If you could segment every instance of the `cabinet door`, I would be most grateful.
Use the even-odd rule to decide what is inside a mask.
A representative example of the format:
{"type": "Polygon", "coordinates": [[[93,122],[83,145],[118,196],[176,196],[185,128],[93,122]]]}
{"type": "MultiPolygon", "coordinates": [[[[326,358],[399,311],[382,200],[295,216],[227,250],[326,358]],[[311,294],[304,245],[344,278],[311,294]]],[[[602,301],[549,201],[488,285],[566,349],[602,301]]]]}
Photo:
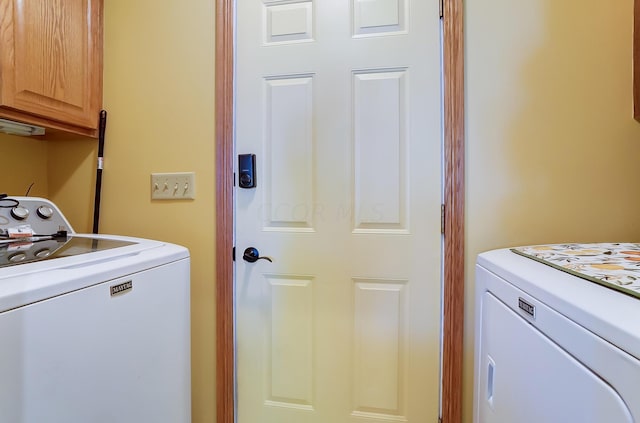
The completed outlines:
{"type": "Polygon", "coordinates": [[[43,125],[61,129],[90,134],[86,129],[97,129],[98,116],[102,101],[102,0],[0,0],[0,116],[43,125]],[[68,127],[79,127],[76,131],[68,127]]]}

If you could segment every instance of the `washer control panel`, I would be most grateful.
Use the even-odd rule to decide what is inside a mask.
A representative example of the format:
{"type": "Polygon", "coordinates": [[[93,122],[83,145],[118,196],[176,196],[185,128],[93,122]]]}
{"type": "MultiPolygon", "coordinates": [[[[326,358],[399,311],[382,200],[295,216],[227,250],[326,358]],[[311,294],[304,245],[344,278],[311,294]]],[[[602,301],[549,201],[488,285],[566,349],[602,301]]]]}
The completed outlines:
{"type": "Polygon", "coordinates": [[[74,233],[70,224],[59,209],[50,201],[44,198],[32,197],[13,197],[9,196],[0,199],[0,233],[5,235],[12,231],[27,230],[28,227],[34,234],[43,235],[53,234],[59,231],[66,231],[70,234],[74,233]]]}

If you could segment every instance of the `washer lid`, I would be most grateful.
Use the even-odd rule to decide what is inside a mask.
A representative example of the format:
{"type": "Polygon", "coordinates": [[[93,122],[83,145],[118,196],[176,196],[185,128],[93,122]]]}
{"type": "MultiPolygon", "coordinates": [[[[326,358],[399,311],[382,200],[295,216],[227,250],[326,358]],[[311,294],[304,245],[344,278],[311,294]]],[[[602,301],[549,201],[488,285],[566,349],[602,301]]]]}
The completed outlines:
{"type": "Polygon", "coordinates": [[[135,242],[130,241],[92,237],[81,237],[71,236],[59,239],[25,240],[16,239],[13,242],[0,244],[0,268],[65,257],[69,257],[117,248],[135,244],[135,242]]]}
{"type": "MultiPolygon", "coordinates": [[[[137,238],[108,235],[93,235],[75,234],[65,241],[49,243],[51,248],[48,252],[29,249],[29,254],[42,255],[37,259],[29,257],[22,260],[31,260],[19,265],[11,265],[0,268],[0,314],[13,309],[75,291],[107,281],[128,278],[137,273],[153,268],[178,262],[185,262],[188,276],[189,262],[189,252],[185,247],[164,242],[137,238]]],[[[46,244],[40,243],[37,248],[46,248],[46,244]]]]}

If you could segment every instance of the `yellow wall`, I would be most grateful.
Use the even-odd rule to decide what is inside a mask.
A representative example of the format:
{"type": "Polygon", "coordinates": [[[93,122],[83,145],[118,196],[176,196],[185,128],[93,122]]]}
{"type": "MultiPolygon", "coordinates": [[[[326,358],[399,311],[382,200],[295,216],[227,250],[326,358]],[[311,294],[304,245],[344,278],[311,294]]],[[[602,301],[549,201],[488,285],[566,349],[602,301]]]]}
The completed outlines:
{"type": "Polygon", "coordinates": [[[467,135],[466,254],[465,421],[471,422],[473,331],[473,267],[476,255],[482,251],[506,246],[557,242],[640,241],[640,165],[640,124],[632,120],[632,0],[611,2],[598,0],[539,0],[532,2],[505,0],[466,1],[466,73],[467,135]]]}
{"type": "MultiPolygon", "coordinates": [[[[473,263],[478,252],[500,247],[544,242],[638,240],[640,236],[638,182],[640,178],[640,125],[631,119],[631,78],[632,0],[615,1],[615,6],[599,0],[539,1],[486,0],[466,2],[467,202],[467,273],[465,359],[465,422],[471,422],[473,331],[473,263]]],[[[105,1],[105,107],[108,111],[101,231],[167,240],[188,246],[192,254],[192,318],[193,414],[195,423],[215,421],[214,194],[214,1],[196,0],[187,3],[174,0],[105,1]],[[149,173],[169,171],[196,171],[197,198],[194,202],[167,203],[149,201],[149,173]]],[[[77,230],[90,231],[95,171],[95,142],[44,142],[0,135],[0,156],[11,159],[0,181],[0,191],[21,195],[32,181],[36,182],[31,194],[51,196],[69,216],[77,230]]]]}
{"type": "Polygon", "coordinates": [[[93,224],[93,214],[95,178],[97,163],[97,142],[93,140],[76,140],[70,141],[59,141],[49,142],[48,155],[48,168],[49,196],[61,209],[73,227],[76,232],[91,232],[93,224]]]}
{"type": "Polygon", "coordinates": [[[0,193],[6,193],[10,195],[25,195],[29,187],[33,183],[30,193],[31,196],[48,196],[47,161],[47,155],[48,143],[37,139],[0,134],[0,159],[2,160],[0,182],[0,193]]]}
{"type": "MultiPolygon", "coordinates": [[[[194,423],[215,422],[215,276],[214,155],[215,145],[214,122],[214,36],[215,2],[211,0],[194,0],[187,3],[175,0],[105,0],[104,107],[108,113],[106,136],[100,232],[165,240],[187,246],[191,251],[192,329],[192,390],[194,423]],[[196,174],[196,200],[180,202],[150,202],[150,178],[151,172],[172,172],[193,170],[196,174]]],[[[68,216],[77,231],[91,231],[95,174],[96,142],[68,141],[50,143],[49,190],[52,198],[68,216]]]]}

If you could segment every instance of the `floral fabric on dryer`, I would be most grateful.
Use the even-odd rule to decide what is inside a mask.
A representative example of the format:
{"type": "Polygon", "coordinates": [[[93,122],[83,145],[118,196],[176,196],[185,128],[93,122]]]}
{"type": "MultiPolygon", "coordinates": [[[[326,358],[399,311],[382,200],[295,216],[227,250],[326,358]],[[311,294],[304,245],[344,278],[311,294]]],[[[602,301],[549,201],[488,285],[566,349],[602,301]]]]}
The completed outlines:
{"type": "Polygon", "coordinates": [[[513,252],[535,260],[571,274],[630,295],[640,298],[640,244],[632,243],[605,243],[573,244],[558,244],[529,246],[513,248],[513,252]]]}

